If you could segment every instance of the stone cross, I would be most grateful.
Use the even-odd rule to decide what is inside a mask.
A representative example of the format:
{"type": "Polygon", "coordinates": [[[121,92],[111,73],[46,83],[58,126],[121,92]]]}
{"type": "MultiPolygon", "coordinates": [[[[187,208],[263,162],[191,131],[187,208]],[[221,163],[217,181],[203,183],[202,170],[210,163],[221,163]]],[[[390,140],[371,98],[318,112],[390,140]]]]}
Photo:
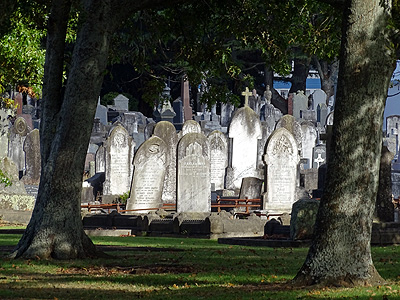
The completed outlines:
{"type": "Polygon", "coordinates": [[[244,106],[246,107],[250,106],[248,105],[249,101],[249,96],[252,96],[253,94],[253,93],[249,91],[248,87],[246,87],[244,92],[242,92],[242,96],[245,96],[245,102],[244,106]]]}
{"type": "Polygon", "coordinates": [[[318,153],[318,157],[314,159],[314,162],[317,163],[317,168],[319,168],[321,163],[323,163],[325,160],[322,158],[321,153],[318,153]]]}

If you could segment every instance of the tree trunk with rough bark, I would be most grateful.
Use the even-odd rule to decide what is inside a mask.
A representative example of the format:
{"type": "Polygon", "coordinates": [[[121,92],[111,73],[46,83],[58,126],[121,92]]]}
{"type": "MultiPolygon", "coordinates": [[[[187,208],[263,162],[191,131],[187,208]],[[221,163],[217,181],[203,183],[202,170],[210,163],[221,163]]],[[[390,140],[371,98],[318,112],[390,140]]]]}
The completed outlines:
{"type": "Polygon", "coordinates": [[[295,58],[294,61],[294,67],[292,76],[291,81],[291,87],[289,93],[296,93],[301,90],[305,93],[306,89],[306,80],[308,76],[311,59],[309,58],[295,58]]]}
{"type": "Polygon", "coordinates": [[[25,232],[12,256],[27,258],[45,258],[68,259],[95,256],[96,252],[94,245],[84,232],[81,219],[80,202],[83,168],[88,145],[96,107],[96,101],[99,94],[107,61],[108,48],[111,26],[107,17],[111,15],[111,1],[85,1],[83,14],[84,22],[78,34],[73,54],[72,64],[64,95],[61,92],[63,55],[66,24],[70,5],[69,1],[53,1],[52,16],[49,21],[49,38],[47,47],[46,68],[44,83],[44,91],[41,133],[42,174],[36,203],[31,220],[25,232]]]}
{"type": "Polygon", "coordinates": [[[315,236],[304,264],[294,280],[298,284],[307,285],[316,284],[351,285],[376,284],[383,281],[373,265],[370,248],[372,221],[377,192],[381,149],[383,114],[390,79],[395,66],[394,49],[386,31],[390,14],[390,4],[382,8],[380,0],[353,0],[345,2],[344,17],[339,74],[332,139],[326,184],[316,221],[315,236]]]}
{"type": "Polygon", "coordinates": [[[321,89],[325,92],[327,96],[326,103],[328,106],[329,98],[334,95],[334,87],[337,80],[338,73],[339,67],[339,62],[336,58],[333,62],[329,63],[328,61],[324,60],[320,60],[316,57],[314,55],[313,60],[314,64],[317,70],[320,77],[321,85],[321,89]]]}

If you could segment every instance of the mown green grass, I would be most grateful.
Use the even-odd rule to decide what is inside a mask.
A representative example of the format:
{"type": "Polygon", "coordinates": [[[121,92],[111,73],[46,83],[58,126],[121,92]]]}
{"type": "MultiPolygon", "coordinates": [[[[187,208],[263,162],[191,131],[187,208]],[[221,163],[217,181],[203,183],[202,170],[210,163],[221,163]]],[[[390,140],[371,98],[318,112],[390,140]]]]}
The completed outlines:
{"type": "MultiPolygon", "coordinates": [[[[291,286],[290,281],[301,266],[307,253],[307,249],[270,248],[222,245],[210,240],[182,238],[124,237],[97,237],[92,240],[97,244],[130,247],[136,247],[126,251],[106,252],[113,256],[106,259],[94,259],[66,261],[42,261],[14,260],[2,259],[0,267],[0,299],[170,299],[400,299],[400,248],[395,246],[373,248],[374,265],[389,284],[377,287],[323,289],[297,288],[291,286]]],[[[10,235],[0,234],[0,245],[15,245],[21,235],[10,235]]]]}

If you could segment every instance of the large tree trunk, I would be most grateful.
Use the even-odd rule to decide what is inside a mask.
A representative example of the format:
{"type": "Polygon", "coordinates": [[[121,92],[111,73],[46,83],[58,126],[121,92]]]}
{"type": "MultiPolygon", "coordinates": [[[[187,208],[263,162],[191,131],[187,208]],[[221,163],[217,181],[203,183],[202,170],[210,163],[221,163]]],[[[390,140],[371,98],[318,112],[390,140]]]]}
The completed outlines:
{"type": "Polygon", "coordinates": [[[382,7],[379,0],[354,0],[345,2],[343,30],[338,84],[333,132],[326,185],[317,217],[315,237],[305,262],[295,279],[298,284],[330,284],[341,285],[376,284],[382,280],[375,268],[371,259],[370,244],[373,214],[377,191],[381,147],[383,114],[390,78],[395,67],[394,50],[390,43],[386,30],[390,13],[390,5],[385,1],[386,8],[382,7]]]}
{"type": "Polygon", "coordinates": [[[96,105],[107,61],[109,35],[111,27],[108,18],[111,14],[110,0],[98,1],[85,1],[83,14],[84,24],[79,32],[74,50],[72,65],[64,95],[60,95],[61,82],[59,62],[62,45],[65,35],[63,29],[65,17],[68,21],[68,13],[61,14],[63,9],[68,9],[68,1],[53,2],[53,18],[62,18],[58,26],[54,26],[50,23],[49,39],[46,68],[44,107],[41,131],[42,139],[42,172],[38,195],[32,217],[25,232],[12,256],[28,258],[53,258],[62,259],[95,256],[95,248],[91,241],[85,234],[83,230],[80,211],[80,203],[83,168],[93,122],[96,105]],[[58,78],[48,78],[54,75],[58,78]]]}
{"type": "Polygon", "coordinates": [[[306,89],[306,81],[309,73],[309,69],[311,60],[311,58],[295,58],[294,61],[294,67],[292,76],[291,81],[291,87],[289,93],[296,93],[301,90],[305,93],[306,89]]]}
{"type": "Polygon", "coordinates": [[[334,95],[334,88],[337,78],[339,67],[339,63],[337,59],[336,58],[333,62],[329,62],[325,60],[320,60],[316,57],[314,55],[313,59],[313,63],[315,66],[319,74],[321,83],[321,89],[325,92],[327,96],[326,103],[328,106],[329,98],[334,95]]]}

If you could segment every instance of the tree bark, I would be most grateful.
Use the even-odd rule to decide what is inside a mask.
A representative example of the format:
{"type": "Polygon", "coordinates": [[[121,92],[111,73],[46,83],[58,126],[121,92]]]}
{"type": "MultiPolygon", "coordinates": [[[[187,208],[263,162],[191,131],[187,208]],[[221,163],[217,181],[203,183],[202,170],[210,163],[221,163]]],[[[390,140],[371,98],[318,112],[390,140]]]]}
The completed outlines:
{"type": "Polygon", "coordinates": [[[385,2],[386,7],[382,7],[379,0],[348,0],[345,7],[337,94],[331,147],[326,185],[317,216],[314,239],[305,262],[294,281],[303,285],[320,284],[349,285],[376,284],[383,281],[372,263],[370,247],[372,220],[377,191],[381,150],[383,114],[390,78],[395,66],[394,49],[389,40],[386,30],[390,14],[390,4],[385,2]]]}
{"type": "MultiPolygon", "coordinates": [[[[83,15],[85,20],[78,34],[73,54],[72,65],[62,102],[58,100],[61,96],[60,91],[60,60],[63,36],[62,24],[55,25],[49,24],[50,34],[46,78],[42,132],[42,172],[38,195],[32,217],[25,232],[12,256],[27,258],[46,258],[66,259],[87,257],[96,255],[95,247],[83,230],[80,211],[80,203],[83,168],[95,112],[97,100],[100,90],[107,59],[111,26],[108,18],[111,14],[112,5],[110,0],[98,1],[85,1],[83,15]],[[56,73],[56,78],[48,78],[56,73]]],[[[58,1],[62,3],[53,2],[53,13],[57,12],[53,17],[63,17],[62,8],[56,6],[63,3],[67,9],[67,1],[58,1]]],[[[68,13],[64,13],[68,21],[68,13]]],[[[64,23],[65,17],[59,23],[64,23]]]]}
{"type": "Polygon", "coordinates": [[[333,62],[329,63],[325,60],[319,60],[318,58],[314,56],[313,59],[314,64],[317,70],[320,77],[321,85],[321,89],[325,92],[327,96],[326,103],[328,105],[329,100],[334,94],[334,88],[338,73],[339,67],[339,63],[337,59],[336,58],[333,62]]]}
{"type": "Polygon", "coordinates": [[[305,93],[306,89],[306,80],[308,76],[311,59],[309,58],[295,58],[294,61],[294,68],[291,80],[291,87],[289,93],[296,93],[301,90],[305,93]]]}

